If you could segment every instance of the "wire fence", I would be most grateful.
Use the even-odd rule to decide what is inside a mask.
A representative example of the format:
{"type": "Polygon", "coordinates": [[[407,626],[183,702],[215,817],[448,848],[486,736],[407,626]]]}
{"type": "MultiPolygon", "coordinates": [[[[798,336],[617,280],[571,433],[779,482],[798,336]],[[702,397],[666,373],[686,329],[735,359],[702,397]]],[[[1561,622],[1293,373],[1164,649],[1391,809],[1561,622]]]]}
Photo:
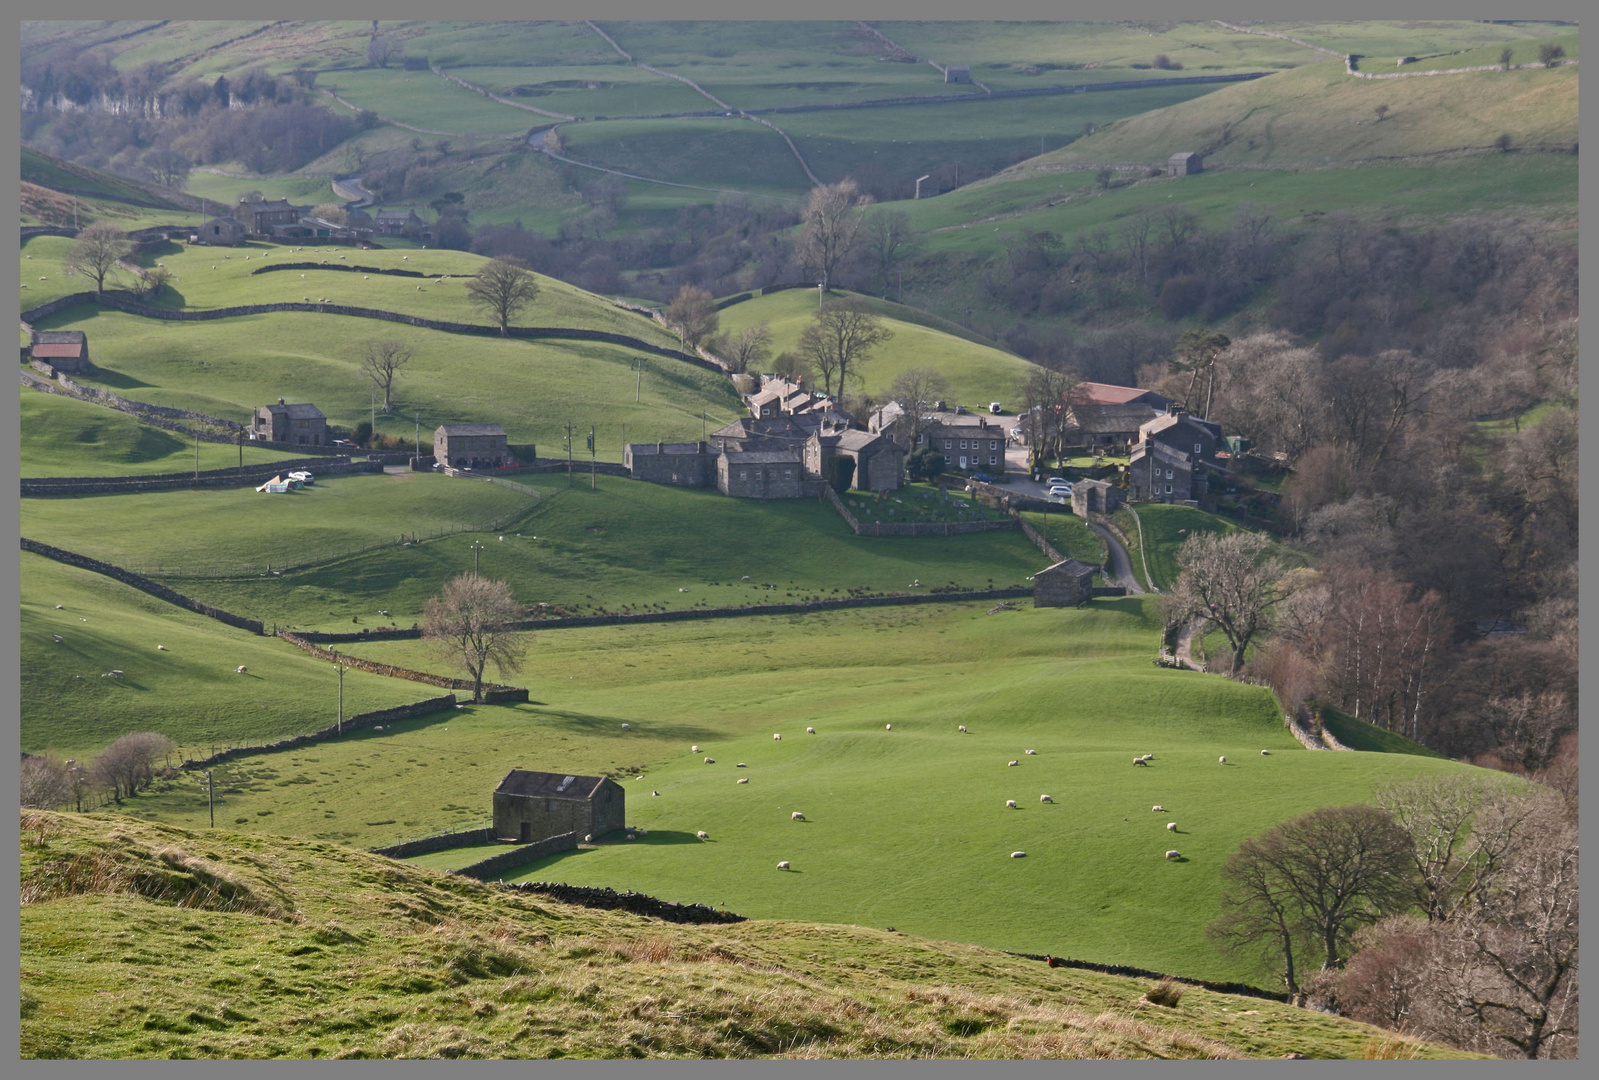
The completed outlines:
{"type": "MultiPolygon", "coordinates": [[[[293,560],[252,562],[198,559],[140,564],[132,563],[122,564],[125,570],[157,580],[214,580],[277,576],[313,570],[380,550],[398,547],[409,547],[463,533],[497,533],[522,519],[535,508],[536,504],[522,507],[488,521],[459,523],[414,530],[359,545],[334,548],[327,547],[312,553],[299,552],[293,560]]],[[[496,481],[537,496],[533,489],[506,481],[496,481]]]]}

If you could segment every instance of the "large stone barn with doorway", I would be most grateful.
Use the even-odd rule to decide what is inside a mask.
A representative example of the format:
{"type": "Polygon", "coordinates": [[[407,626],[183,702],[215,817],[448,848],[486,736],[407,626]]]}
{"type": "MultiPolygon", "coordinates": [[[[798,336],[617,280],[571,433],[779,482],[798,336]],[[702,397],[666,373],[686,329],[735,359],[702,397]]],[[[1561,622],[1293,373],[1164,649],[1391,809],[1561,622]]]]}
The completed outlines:
{"type": "Polygon", "coordinates": [[[576,833],[579,840],[590,835],[596,837],[625,827],[625,790],[609,778],[528,771],[513,768],[493,792],[493,826],[498,837],[529,843],[570,832],[576,833]]]}
{"type": "Polygon", "coordinates": [[[500,424],[443,424],[434,431],[434,456],[445,468],[487,468],[505,465],[510,461],[506,432],[500,424]]]}
{"type": "Polygon", "coordinates": [[[1034,574],[1034,608],[1051,607],[1080,606],[1092,597],[1092,578],[1103,569],[1098,565],[1068,558],[1034,574]]]}

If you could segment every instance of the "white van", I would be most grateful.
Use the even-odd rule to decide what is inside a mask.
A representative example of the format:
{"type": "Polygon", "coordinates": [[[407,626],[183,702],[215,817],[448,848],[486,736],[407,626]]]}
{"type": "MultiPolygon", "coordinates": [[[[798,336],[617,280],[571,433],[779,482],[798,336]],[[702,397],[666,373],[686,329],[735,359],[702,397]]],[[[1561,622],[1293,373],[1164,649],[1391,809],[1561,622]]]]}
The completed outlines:
{"type": "Polygon", "coordinates": [[[990,413],[994,415],[1000,415],[1004,412],[1000,402],[991,402],[989,408],[990,413]]]}

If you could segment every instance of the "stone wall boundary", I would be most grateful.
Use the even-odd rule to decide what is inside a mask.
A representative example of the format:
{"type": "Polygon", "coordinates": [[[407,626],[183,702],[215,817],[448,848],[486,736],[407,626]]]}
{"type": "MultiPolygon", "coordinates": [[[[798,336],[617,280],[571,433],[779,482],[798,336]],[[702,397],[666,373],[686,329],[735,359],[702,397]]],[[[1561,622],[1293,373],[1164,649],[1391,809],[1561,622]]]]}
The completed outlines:
{"type": "Polygon", "coordinates": [[[1011,510],[1019,527],[1024,534],[1031,541],[1048,557],[1055,563],[1063,561],[1066,557],[1048,543],[1045,537],[1035,528],[1031,524],[1020,517],[1017,511],[1011,510]]]}
{"type": "Polygon", "coordinates": [[[497,837],[493,826],[465,831],[444,833],[381,848],[369,849],[369,853],[399,859],[462,846],[471,846],[495,841],[497,837]]]}
{"type": "Polygon", "coordinates": [[[262,623],[199,602],[166,586],[111,564],[22,537],[21,549],[62,563],[105,575],[153,596],[237,628],[264,635],[262,623]]]}
{"type": "Polygon", "coordinates": [[[576,832],[568,832],[514,848],[450,872],[484,881],[495,875],[527,864],[551,854],[578,849],[578,840],[576,832]]]}
{"type": "Polygon", "coordinates": [[[1017,520],[1009,519],[1002,521],[944,523],[924,522],[882,523],[863,524],[845,506],[841,497],[829,486],[824,485],[821,490],[822,495],[830,501],[856,535],[880,537],[887,536],[913,537],[962,535],[993,531],[1015,530],[1018,526],[1017,520]]]}
{"type": "Polygon", "coordinates": [[[381,472],[382,464],[378,462],[353,462],[346,458],[323,459],[310,458],[244,466],[242,471],[237,467],[178,473],[146,474],[123,477],[67,477],[21,478],[20,485],[22,497],[42,497],[134,493],[190,488],[253,486],[290,470],[313,469],[321,476],[381,472]]]}
{"type": "Polygon", "coordinates": [[[601,909],[619,910],[681,924],[727,924],[747,921],[746,917],[700,904],[680,904],[633,892],[617,892],[611,889],[574,886],[560,883],[530,881],[510,884],[501,887],[548,897],[559,902],[601,909]]]}
{"type": "MultiPolygon", "coordinates": [[[[446,689],[470,691],[473,686],[472,681],[407,669],[341,653],[321,647],[300,634],[279,630],[277,637],[317,658],[383,676],[425,683],[446,689]]],[[[485,705],[518,701],[525,702],[528,698],[528,689],[491,683],[484,683],[485,705]]],[[[408,632],[411,637],[420,637],[420,629],[408,632]]]]}
{"type": "Polygon", "coordinates": [[[294,749],[341,736],[349,732],[454,708],[456,700],[452,693],[443,696],[382,710],[359,714],[346,718],[341,726],[336,724],[313,732],[292,737],[269,744],[231,748],[206,758],[185,761],[179,768],[192,771],[204,769],[242,757],[294,749]]]}

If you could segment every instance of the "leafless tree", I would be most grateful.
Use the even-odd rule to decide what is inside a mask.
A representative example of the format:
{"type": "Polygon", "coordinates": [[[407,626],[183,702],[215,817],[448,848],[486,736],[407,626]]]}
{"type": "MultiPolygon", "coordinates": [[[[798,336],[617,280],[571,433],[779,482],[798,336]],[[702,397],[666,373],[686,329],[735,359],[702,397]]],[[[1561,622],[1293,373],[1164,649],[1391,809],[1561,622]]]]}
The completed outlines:
{"type": "Polygon", "coordinates": [[[73,795],[66,767],[53,757],[23,754],[21,760],[20,806],[31,809],[54,810],[72,801],[73,795]]]}
{"type": "Polygon", "coordinates": [[[726,339],[724,350],[733,374],[745,372],[764,364],[770,354],[771,333],[768,322],[764,320],[741,329],[737,334],[726,339]]]}
{"type": "Polygon", "coordinates": [[[81,230],[69,249],[64,265],[67,276],[82,275],[94,280],[96,293],[103,292],[107,277],[115,277],[119,261],[127,256],[132,246],[120,229],[108,223],[94,223],[81,230]]]}
{"type": "Polygon", "coordinates": [[[317,204],[312,210],[310,216],[341,225],[348,224],[348,210],[340,204],[332,203],[317,204]]]}
{"type": "Polygon", "coordinates": [[[1506,785],[1481,777],[1455,773],[1381,784],[1375,799],[1410,836],[1415,876],[1416,903],[1430,921],[1443,922],[1477,905],[1507,867],[1516,847],[1525,841],[1532,821],[1532,804],[1506,796],[1506,785]]]}
{"type": "Polygon", "coordinates": [[[1266,555],[1272,546],[1268,536],[1241,530],[1225,536],[1207,532],[1193,533],[1177,551],[1178,581],[1164,600],[1167,621],[1172,624],[1184,623],[1193,618],[1206,618],[1223,631],[1232,649],[1231,670],[1241,671],[1249,645],[1266,630],[1272,610],[1286,594],[1279,583],[1283,575],[1280,560],[1266,555]]]}
{"type": "Polygon", "coordinates": [[[361,371],[383,395],[383,410],[385,414],[392,413],[392,391],[399,372],[414,356],[414,348],[398,340],[387,339],[369,342],[365,345],[361,371]]]}
{"type": "Polygon", "coordinates": [[[165,267],[157,266],[141,271],[138,277],[138,290],[143,297],[158,297],[175,279],[175,275],[165,267]]]}
{"type": "Polygon", "coordinates": [[[163,186],[175,189],[181,189],[187,180],[192,168],[192,164],[187,155],[170,145],[153,147],[142,156],[141,162],[155,180],[163,186]]]}
{"type": "Polygon", "coordinates": [[[468,298],[474,307],[490,315],[499,326],[503,335],[508,336],[508,324],[536,300],[539,290],[536,278],[523,259],[501,255],[485,262],[467,287],[468,298]]]}
{"type": "Polygon", "coordinates": [[[693,350],[715,333],[719,325],[719,313],[716,308],[714,297],[705,289],[691,285],[684,285],[678,291],[670,305],[664,310],[664,316],[668,324],[676,330],[688,349],[693,350]]]}
{"type": "Polygon", "coordinates": [[[924,419],[933,402],[945,399],[950,393],[948,380],[939,372],[928,367],[914,367],[902,371],[894,380],[890,389],[890,396],[903,410],[904,419],[895,425],[896,440],[907,453],[913,452],[930,421],[924,419]]]}
{"type": "Polygon", "coordinates": [[[1181,204],[1172,203],[1163,207],[1158,216],[1167,251],[1176,251],[1199,231],[1199,219],[1194,213],[1181,204]]]}
{"type": "Polygon", "coordinates": [[[835,184],[823,185],[812,189],[802,215],[804,226],[795,252],[802,265],[818,274],[824,290],[828,287],[836,270],[843,265],[855,248],[864,217],[856,211],[871,203],[871,196],[860,194],[855,181],[848,179],[835,184]]]}
{"type": "Polygon", "coordinates": [[[526,635],[516,629],[525,616],[525,609],[515,600],[506,582],[489,580],[475,573],[463,573],[447,583],[441,596],[428,599],[424,604],[422,634],[439,656],[465,670],[473,681],[474,702],[482,702],[485,669],[490,663],[501,676],[519,671],[526,651],[526,635]]]}
{"type": "Polygon", "coordinates": [[[1371,805],[1323,808],[1277,826],[1261,836],[1245,840],[1223,868],[1223,915],[1211,931],[1219,940],[1234,945],[1268,946],[1283,960],[1291,994],[1298,991],[1293,970],[1293,951],[1297,944],[1305,955],[1318,958],[1324,971],[1338,968],[1347,954],[1355,931],[1403,910],[1409,904],[1410,840],[1387,811],[1371,805]]]}
{"type": "Polygon", "coordinates": [[[371,37],[367,49],[367,58],[370,63],[381,68],[386,68],[389,62],[400,58],[403,53],[403,43],[390,35],[374,33],[371,37]]]}
{"type": "Polygon", "coordinates": [[[1039,464],[1046,458],[1059,458],[1064,450],[1068,425],[1067,402],[1073,390],[1081,381],[1075,372],[1040,367],[1030,372],[1023,384],[1021,393],[1026,437],[1034,451],[1034,461],[1039,464]]]}
{"type": "Polygon", "coordinates": [[[825,302],[802,332],[798,344],[798,352],[823,379],[825,391],[831,394],[835,375],[839,392],[843,392],[847,380],[852,377],[859,379],[857,368],[870,359],[873,351],[893,337],[893,331],[882,322],[866,303],[858,298],[846,297],[825,302]]]}
{"type": "Polygon", "coordinates": [[[1131,267],[1141,283],[1147,283],[1150,251],[1150,243],[1155,224],[1154,214],[1146,207],[1141,207],[1123,220],[1116,231],[1129,258],[1131,267]]]}
{"type": "Polygon", "coordinates": [[[155,732],[134,732],[119,737],[96,758],[91,766],[93,777],[111,791],[113,799],[120,803],[124,797],[132,797],[142,787],[147,787],[153,778],[155,761],[175,748],[173,742],[165,736],[155,732]]]}
{"type": "Polygon", "coordinates": [[[798,383],[811,377],[813,373],[805,358],[797,352],[785,350],[779,353],[772,361],[772,369],[773,373],[791,382],[798,383]]]}
{"type": "Polygon", "coordinates": [[[911,253],[916,243],[916,239],[909,215],[903,211],[893,211],[878,209],[866,214],[861,235],[861,241],[864,253],[879,283],[880,291],[886,296],[896,270],[911,253]]]}

